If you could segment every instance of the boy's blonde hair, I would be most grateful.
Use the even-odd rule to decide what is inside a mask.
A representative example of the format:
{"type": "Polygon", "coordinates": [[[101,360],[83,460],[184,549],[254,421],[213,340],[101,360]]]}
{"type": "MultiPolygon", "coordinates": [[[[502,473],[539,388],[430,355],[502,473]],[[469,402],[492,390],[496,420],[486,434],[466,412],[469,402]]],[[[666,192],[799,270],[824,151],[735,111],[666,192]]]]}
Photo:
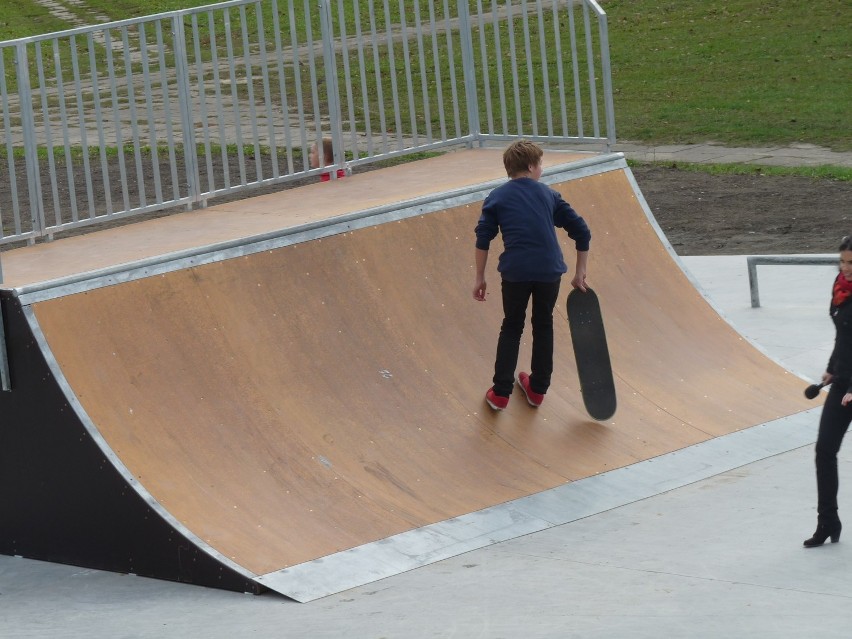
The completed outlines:
{"type": "Polygon", "coordinates": [[[530,166],[535,166],[539,163],[543,155],[543,151],[541,147],[531,141],[525,140],[518,140],[510,144],[503,154],[503,161],[506,172],[510,178],[528,171],[530,166]]]}

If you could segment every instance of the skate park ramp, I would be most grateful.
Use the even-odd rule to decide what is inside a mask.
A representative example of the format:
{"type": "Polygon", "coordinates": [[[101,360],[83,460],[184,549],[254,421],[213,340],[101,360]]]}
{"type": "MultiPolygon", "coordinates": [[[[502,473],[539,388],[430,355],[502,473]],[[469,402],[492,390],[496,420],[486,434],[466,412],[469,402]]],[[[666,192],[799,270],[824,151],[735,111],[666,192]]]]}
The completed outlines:
{"type": "MultiPolygon", "coordinates": [[[[803,382],[746,341],[711,307],[681,268],[649,212],[621,154],[546,153],[544,177],[587,219],[593,234],[588,280],[601,298],[619,403],[615,417],[599,424],[583,411],[565,316],[566,277],[557,307],[554,382],[541,408],[530,408],[517,388],[506,411],[494,414],[485,403],[502,313],[496,264],[500,241],[492,243],[487,303],[473,301],[473,231],[486,193],[504,181],[499,149],[459,151],[418,162],[5,253],[3,305],[13,389],[0,397],[3,414],[0,507],[9,514],[0,525],[1,552],[254,592],[267,588],[305,602],[493,543],[564,523],[612,503],[605,487],[585,502],[567,488],[651,462],[735,432],[796,416],[815,406],[802,397],[803,382]]],[[[608,487],[626,501],[715,471],[686,464],[650,472],[645,489],[608,487]]],[[[568,264],[573,264],[573,242],[560,231],[568,264]]],[[[519,367],[529,362],[529,340],[525,335],[519,367]]]]}

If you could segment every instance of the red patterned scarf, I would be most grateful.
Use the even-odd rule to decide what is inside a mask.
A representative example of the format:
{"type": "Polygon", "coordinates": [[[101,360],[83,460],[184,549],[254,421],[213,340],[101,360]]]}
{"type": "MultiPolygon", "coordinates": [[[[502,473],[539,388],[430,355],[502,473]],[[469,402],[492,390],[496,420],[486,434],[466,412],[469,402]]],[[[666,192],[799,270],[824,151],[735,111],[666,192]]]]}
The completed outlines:
{"type": "Polygon", "coordinates": [[[833,287],[832,306],[838,307],[847,302],[852,294],[852,281],[847,280],[842,273],[839,273],[834,283],[833,287]]]}

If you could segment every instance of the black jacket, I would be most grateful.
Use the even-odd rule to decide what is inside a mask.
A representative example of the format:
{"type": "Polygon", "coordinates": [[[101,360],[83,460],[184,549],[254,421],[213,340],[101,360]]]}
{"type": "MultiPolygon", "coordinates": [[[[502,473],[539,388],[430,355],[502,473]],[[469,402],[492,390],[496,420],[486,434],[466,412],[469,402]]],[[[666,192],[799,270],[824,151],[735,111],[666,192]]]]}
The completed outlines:
{"type": "Polygon", "coordinates": [[[848,385],[852,386],[852,297],[843,304],[837,307],[831,306],[831,315],[836,329],[835,344],[828,363],[827,372],[833,375],[836,381],[842,381],[848,385]]]}

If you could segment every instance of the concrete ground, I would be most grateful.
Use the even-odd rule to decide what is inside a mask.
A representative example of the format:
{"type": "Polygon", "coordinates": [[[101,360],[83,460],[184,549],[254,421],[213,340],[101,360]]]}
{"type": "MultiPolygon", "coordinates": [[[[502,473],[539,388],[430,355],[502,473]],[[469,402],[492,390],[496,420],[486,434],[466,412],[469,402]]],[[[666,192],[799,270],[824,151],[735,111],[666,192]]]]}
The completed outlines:
{"type": "MultiPolygon", "coordinates": [[[[700,481],[557,527],[482,549],[307,604],[299,604],[273,594],[253,596],[15,558],[0,556],[0,637],[158,637],[301,637],[402,638],[437,637],[529,639],[557,637],[609,638],[712,637],[847,637],[852,626],[852,542],[804,550],[801,543],[815,527],[815,488],[811,446],[819,413],[817,403],[808,417],[802,445],[700,481]]],[[[751,309],[745,257],[691,257],[682,259],[697,285],[740,332],[784,365],[814,380],[821,375],[834,337],[827,313],[827,293],[836,270],[830,266],[759,266],[762,307],[751,309]]],[[[852,473],[852,451],[841,451],[841,485],[852,473]]],[[[841,491],[841,513],[850,498],[841,491]]]]}

